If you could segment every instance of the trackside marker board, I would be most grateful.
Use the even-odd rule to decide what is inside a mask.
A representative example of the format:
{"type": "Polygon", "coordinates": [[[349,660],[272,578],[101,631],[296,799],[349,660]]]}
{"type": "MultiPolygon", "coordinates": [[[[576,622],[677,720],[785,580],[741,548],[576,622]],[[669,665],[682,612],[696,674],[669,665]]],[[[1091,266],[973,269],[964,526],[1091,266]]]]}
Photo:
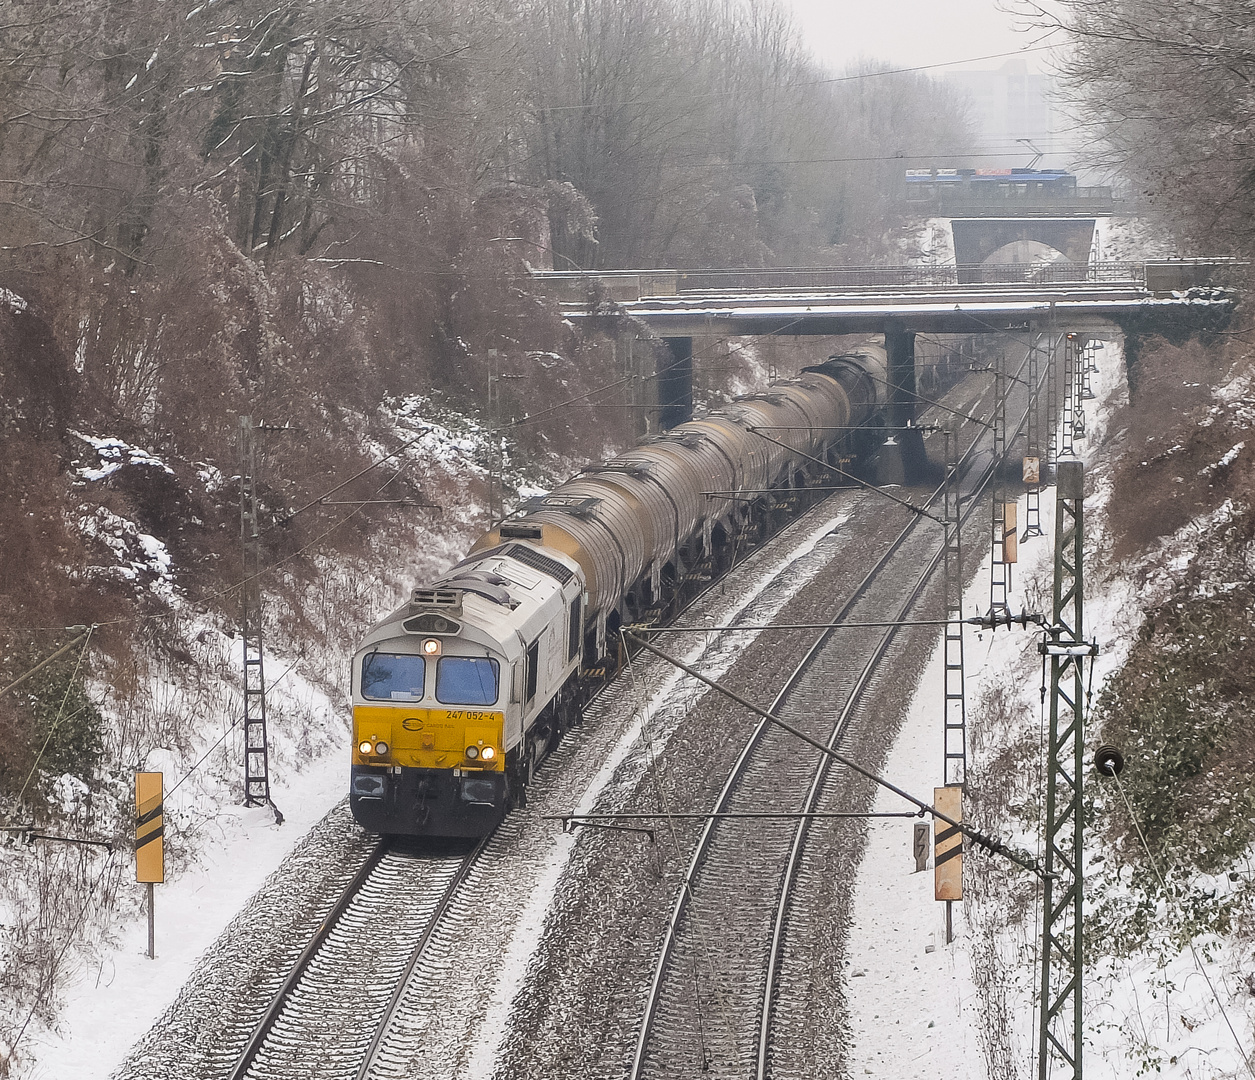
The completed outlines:
{"type": "Polygon", "coordinates": [[[136,882],[164,883],[163,800],[163,774],[159,772],[137,772],[135,776],[136,812],[136,882]]]}
{"type": "MultiPolygon", "coordinates": [[[[939,819],[934,819],[934,832],[935,900],[955,901],[962,899],[962,835],[959,829],[939,819]]],[[[934,788],[934,807],[956,821],[962,821],[961,787],[956,785],[934,788]]]]}

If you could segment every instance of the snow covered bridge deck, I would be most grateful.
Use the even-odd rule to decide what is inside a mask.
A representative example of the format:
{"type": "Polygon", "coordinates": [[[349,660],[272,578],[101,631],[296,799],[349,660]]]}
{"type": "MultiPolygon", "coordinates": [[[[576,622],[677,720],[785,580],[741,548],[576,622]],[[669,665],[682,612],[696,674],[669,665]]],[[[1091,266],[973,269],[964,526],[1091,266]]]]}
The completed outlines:
{"type": "Polygon", "coordinates": [[[622,313],[641,320],[662,337],[684,337],[711,332],[728,335],[825,335],[884,332],[886,328],[929,333],[984,333],[1036,327],[1095,333],[1119,327],[1134,316],[1157,314],[1166,316],[1217,314],[1231,306],[1232,298],[1221,289],[1233,267],[1230,261],[1210,259],[1136,263],[1007,265],[749,270],[536,271],[535,275],[556,295],[567,318],[578,319],[622,313]],[[975,274],[979,283],[959,283],[975,274]]]}

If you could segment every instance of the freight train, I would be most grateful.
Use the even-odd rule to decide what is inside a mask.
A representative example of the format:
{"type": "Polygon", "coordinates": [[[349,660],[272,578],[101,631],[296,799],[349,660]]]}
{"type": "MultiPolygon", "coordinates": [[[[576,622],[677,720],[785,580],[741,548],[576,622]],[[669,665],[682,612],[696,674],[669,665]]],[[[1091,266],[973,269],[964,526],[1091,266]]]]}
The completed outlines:
{"type": "Polygon", "coordinates": [[[831,460],[851,446],[851,433],[875,424],[886,402],[887,364],[883,347],[870,345],[839,355],[696,421],[685,423],[585,471],[547,495],[533,499],[478,541],[464,560],[369,630],[352,662],[353,740],[349,802],[356,820],[372,833],[474,838],[489,834],[513,806],[520,805],[539,761],[575,721],[595,675],[603,674],[620,624],[659,618],[693,577],[716,575],[731,564],[737,543],[762,527],[768,509],[824,471],[817,461],[831,460]]]}

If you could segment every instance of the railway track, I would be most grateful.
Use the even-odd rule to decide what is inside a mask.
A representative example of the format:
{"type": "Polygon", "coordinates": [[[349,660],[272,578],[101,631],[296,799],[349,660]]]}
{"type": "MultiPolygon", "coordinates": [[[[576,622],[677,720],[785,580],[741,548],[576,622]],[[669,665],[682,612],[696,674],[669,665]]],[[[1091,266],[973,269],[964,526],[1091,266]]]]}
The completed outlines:
{"type": "MultiPolygon", "coordinates": [[[[457,989],[473,957],[496,956],[509,945],[479,897],[468,895],[454,900],[454,909],[432,941],[394,1005],[359,1074],[363,1080],[398,1080],[419,1075],[478,1075],[490,1067],[481,1050],[465,1040],[469,1031],[481,1036],[484,1027],[493,1025],[480,1014],[473,1023],[448,1001],[451,994],[462,1002],[473,996],[457,989]],[[483,1060],[475,1063],[477,1051],[483,1060]]],[[[524,826],[524,814],[510,818],[490,841],[483,878],[507,879],[509,863],[524,858],[519,845],[536,844],[537,835],[525,840],[518,834],[540,832],[541,846],[532,848],[529,871],[548,856],[554,839],[543,821],[531,820],[524,826]]],[[[607,716],[631,716],[635,691],[624,678],[605,683],[586,710],[590,726],[602,726],[607,716]]],[[[695,595],[678,616],[683,621],[709,601],[723,607],[728,602],[721,599],[723,578],[695,595]]],[[[824,502],[804,510],[789,526],[805,533],[824,502]]],[[[717,663],[727,643],[719,640],[703,651],[705,661],[717,663]]],[[[746,555],[745,562],[751,562],[783,538],[779,534],[746,555]]],[[[583,754],[564,740],[556,754],[559,759],[583,754]]],[[[529,808],[535,810],[544,805],[545,796],[539,790],[529,808]]],[[[513,878],[526,895],[526,875],[513,878]]],[[[563,770],[577,763],[566,759],[563,770]]],[[[557,796],[560,805],[570,798],[557,796]]]]}
{"type": "Polygon", "coordinates": [[[482,841],[470,849],[444,854],[402,848],[381,839],[301,954],[258,1023],[230,1075],[232,1080],[355,1080],[406,981],[485,845],[482,841]]]}
{"type": "MultiPolygon", "coordinates": [[[[501,878],[493,858],[479,859],[481,848],[448,856],[424,855],[380,845],[368,856],[257,1020],[261,1007],[243,1004],[233,1024],[246,1048],[230,1066],[203,1075],[263,1078],[370,1078],[413,1075],[414,1062],[428,1059],[432,1037],[452,1048],[460,1042],[466,1055],[466,1029],[459,1034],[434,1018],[448,1013],[448,1001],[441,1002],[452,975],[461,978],[458,956],[468,942],[467,931],[481,922],[484,897],[464,881],[501,878]],[[484,873],[472,871],[477,859],[484,873]]],[[[602,703],[631,693],[618,680],[603,688],[602,703]]],[[[715,590],[722,594],[727,577],[695,596],[687,609],[715,590]]],[[[212,1055],[231,1061],[231,1038],[212,1055]]],[[[822,503],[793,519],[800,526],[822,503]]],[[[498,835],[494,840],[498,847],[516,842],[498,835]]],[[[720,651],[718,641],[710,643],[710,651],[720,651]]]]}
{"type": "MultiPolygon", "coordinates": [[[[789,1054],[777,1055],[774,1033],[779,1021],[804,1030],[812,1016],[778,1016],[780,979],[790,938],[796,883],[817,871],[813,864],[820,856],[809,842],[813,817],[710,817],[701,831],[678,889],[646,1000],[629,1074],[631,1080],[699,1072],[741,1077],[810,1075],[804,1062],[790,1069],[789,1054]]],[[[860,712],[897,631],[893,626],[874,634],[827,629],[818,635],[775,697],[769,710],[835,750],[860,712]]],[[[791,736],[764,720],[752,732],[710,811],[714,815],[843,813],[844,772],[826,754],[816,758],[791,736]]],[[[923,592],[943,554],[932,527],[918,516],[901,530],[831,621],[897,622],[905,619],[923,592]],[[914,579],[904,593],[901,582],[911,574],[890,575],[892,566],[914,567],[914,579]]],[[[964,493],[970,515],[996,464],[991,461],[964,493]]],[[[961,468],[973,460],[979,440],[971,442],[961,468]]],[[[939,488],[927,502],[933,506],[942,496],[939,488]]],[[[785,1046],[799,1042],[796,1030],[785,1046]]]]}
{"type": "MultiPolygon", "coordinates": [[[[491,838],[461,856],[443,857],[398,849],[382,839],[365,859],[273,995],[230,1072],[231,1080],[350,1080],[411,1075],[406,1069],[425,1039],[431,1014],[439,1010],[441,963],[456,946],[457,928],[449,925],[476,916],[473,911],[459,912],[458,891],[491,838]]],[[[615,701],[625,690],[613,680],[600,688],[593,701],[603,705],[615,701]]],[[[689,597],[679,615],[691,609],[721,583],[717,580],[689,597]]],[[[793,522],[801,524],[819,503],[803,510],[793,522]]],[[[757,550],[746,551],[738,566],[757,550]]]]}

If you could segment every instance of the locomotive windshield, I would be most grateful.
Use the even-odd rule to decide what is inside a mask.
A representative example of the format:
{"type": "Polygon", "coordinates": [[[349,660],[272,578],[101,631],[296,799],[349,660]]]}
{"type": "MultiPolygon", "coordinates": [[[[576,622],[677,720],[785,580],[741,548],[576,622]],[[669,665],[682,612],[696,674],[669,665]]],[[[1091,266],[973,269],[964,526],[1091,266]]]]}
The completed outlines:
{"type": "Polygon", "coordinates": [[[436,699],[445,704],[472,705],[490,705],[495,703],[498,697],[499,665],[495,659],[480,657],[463,657],[447,656],[440,659],[437,664],[436,685],[436,699]]]}
{"type": "Polygon", "coordinates": [[[421,656],[409,654],[396,654],[375,652],[368,655],[363,659],[361,677],[361,693],[364,698],[375,700],[415,701],[421,699],[424,693],[425,661],[421,656]]]}

